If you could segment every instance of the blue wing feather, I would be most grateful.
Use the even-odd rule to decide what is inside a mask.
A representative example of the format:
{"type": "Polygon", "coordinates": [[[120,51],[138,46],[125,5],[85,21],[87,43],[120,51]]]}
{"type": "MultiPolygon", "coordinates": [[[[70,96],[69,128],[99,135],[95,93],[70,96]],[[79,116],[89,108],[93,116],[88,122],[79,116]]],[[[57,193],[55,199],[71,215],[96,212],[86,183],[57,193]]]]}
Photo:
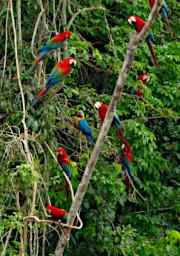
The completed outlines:
{"type": "Polygon", "coordinates": [[[61,166],[64,172],[65,172],[69,179],[71,179],[71,169],[69,165],[64,163],[62,163],[61,166]]]}
{"type": "Polygon", "coordinates": [[[63,81],[64,80],[66,76],[61,76],[61,74],[60,70],[55,67],[50,74],[47,82],[45,86],[47,88],[49,88],[54,85],[58,83],[63,81]]]}
{"type": "Polygon", "coordinates": [[[93,144],[94,144],[94,140],[89,126],[86,120],[84,118],[82,121],[81,119],[78,123],[78,126],[79,130],[83,132],[84,134],[85,135],[86,135],[88,140],[93,144]]]}
{"type": "Polygon", "coordinates": [[[124,160],[124,162],[123,160],[125,167],[127,168],[128,174],[129,172],[130,177],[133,177],[133,172],[131,164],[128,158],[126,156],[124,160]]]}
{"type": "Polygon", "coordinates": [[[117,114],[115,114],[114,117],[115,122],[120,125],[123,125],[117,114]]]}

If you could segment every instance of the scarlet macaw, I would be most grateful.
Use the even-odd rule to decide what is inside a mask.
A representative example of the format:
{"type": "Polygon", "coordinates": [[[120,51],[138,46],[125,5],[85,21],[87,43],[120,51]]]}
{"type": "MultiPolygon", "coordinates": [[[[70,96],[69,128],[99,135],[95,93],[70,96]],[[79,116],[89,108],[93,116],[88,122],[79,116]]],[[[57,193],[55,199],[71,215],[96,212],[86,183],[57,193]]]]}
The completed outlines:
{"type": "MultiPolygon", "coordinates": [[[[169,23],[168,15],[168,11],[166,3],[164,2],[162,5],[160,10],[162,14],[162,19],[168,32],[169,33],[172,40],[174,39],[174,36],[169,23]]],[[[155,0],[149,0],[149,3],[151,7],[152,9],[155,3],[155,0]]]]}
{"type": "MultiPolygon", "coordinates": [[[[150,79],[150,75],[148,74],[143,74],[135,81],[138,82],[136,81],[141,81],[142,83],[142,85],[144,85],[148,83],[150,79]]],[[[134,95],[141,97],[145,94],[142,92],[141,91],[142,87],[140,85],[137,89],[133,88],[131,90],[131,94],[134,95]]]]}
{"type": "Polygon", "coordinates": [[[83,111],[79,111],[79,112],[75,114],[74,119],[74,126],[78,129],[86,136],[87,140],[91,142],[92,145],[94,145],[94,139],[89,126],[86,120],[85,121],[85,116],[83,111]]]}
{"type": "Polygon", "coordinates": [[[76,59],[74,58],[67,58],[66,60],[58,62],[54,67],[50,74],[48,79],[46,83],[44,88],[41,91],[35,98],[34,100],[34,104],[33,105],[37,103],[42,96],[53,86],[61,82],[70,74],[71,70],[71,65],[74,64],[75,66],[76,62],[76,59]]]}
{"type": "MultiPolygon", "coordinates": [[[[96,102],[92,105],[94,105],[96,109],[98,109],[99,116],[102,122],[104,121],[108,107],[108,106],[109,105],[105,104],[99,102],[96,102]]],[[[123,127],[123,124],[116,113],[115,112],[114,117],[112,123],[112,127],[113,125],[116,129],[120,127],[123,127]]]]}
{"type": "MultiPolygon", "coordinates": [[[[133,157],[131,152],[125,144],[123,144],[122,147],[121,160],[124,165],[126,168],[128,173],[131,178],[133,177],[133,171],[132,167],[133,157]]],[[[126,189],[129,194],[130,186],[130,181],[128,175],[126,174],[125,182],[126,184],[126,189]]]]}
{"type": "Polygon", "coordinates": [[[61,222],[66,222],[67,220],[67,211],[63,209],[58,208],[54,206],[49,205],[45,207],[50,211],[51,216],[58,221],[59,220],[63,221],[61,222]]]}
{"type": "Polygon", "coordinates": [[[32,66],[27,72],[28,74],[32,73],[39,62],[44,58],[47,53],[56,49],[62,46],[64,42],[67,38],[71,38],[72,37],[72,33],[70,31],[66,31],[61,33],[60,33],[56,35],[52,38],[47,41],[47,42],[39,52],[39,55],[35,62],[34,62],[32,66]]]}
{"type": "MultiPolygon", "coordinates": [[[[128,19],[128,23],[135,26],[137,32],[139,33],[142,29],[145,24],[145,21],[140,18],[137,16],[130,16],[128,19]]],[[[155,65],[157,69],[158,67],[158,66],[154,51],[153,47],[153,43],[155,43],[155,41],[154,37],[152,33],[148,33],[147,37],[145,38],[147,39],[145,39],[151,53],[153,59],[154,65],[155,65]]]]}

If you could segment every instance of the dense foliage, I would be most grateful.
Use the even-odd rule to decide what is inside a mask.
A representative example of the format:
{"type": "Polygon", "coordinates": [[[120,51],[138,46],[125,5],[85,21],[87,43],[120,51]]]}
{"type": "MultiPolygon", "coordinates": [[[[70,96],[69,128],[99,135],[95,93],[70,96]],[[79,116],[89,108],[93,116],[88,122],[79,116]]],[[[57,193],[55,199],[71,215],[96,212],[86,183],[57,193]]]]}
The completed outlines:
{"type": "MultiPolygon", "coordinates": [[[[18,26],[18,1],[14,1],[14,13],[18,38],[18,56],[20,64],[21,77],[26,103],[26,120],[29,146],[33,159],[33,165],[28,163],[23,142],[22,101],[18,83],[16,79],[16,67],[14,51],[14,37],[11,17],[8,7],[8,0],[0,4],[0,19],[1,29],[0,52],[1,56],[0,65],[0,120],[1,124],[0,151],[1,164],[0,187],[1,200],[0,219],[0,235],[1,239],[0,252],[8,241],[6,255],[18,255],[22,246],[23,226],[23,217],[29,214],[31,209],[33,185],[36,180],[38,184],[35,213],[40,218],[45,218],[43,208],[47,203],[48,194],[53,205],[68,210],[72,202],[66,195],[64,178],[61,171],[52,157],[44,142],[55,152],[57,147],[65,147],[72,160],[78,163],[73,169],[72,187],[76,190],[83,173],[92,149],[84,137],[72,125],[73,115],[79,110],[83,110],[90,125],[95,138],[97,138],[100,126],[97,111],[93,108],[92,103],[98,101],[109,103],[127,48],[128,43],[135,31],[127,22],[129,15],[137,15],[146,20],[150,11],[149,3],[145,0],[133,1],[117,0],[67,1],[67,10],[65,14],[67,23],[71,25],[68,29],[73,32],[73,39],[68,42],[67,52],[61,48],[60,52],[50,53],[30,76],[25,73],[33,61],[32,51],[37,55],[42,45],[58,31],[63,31],[64,18],[62,14],[62,1],[41,1],[25,0],[21,2],[22,43],[18,26]],[[59,90],[60,86],[56,86],[33,108],[31,104],[32,99],[41,89],[55,63],[64,56],[77,58],[77,66],[66,80],[64,88],[59,90]],[[35,30],[35,24],[38,26],[33,45],[32,36],[35,30]],[[38,24],[36,22],[43,6],[44,10],[38,24]],[[72,23],[68,23],[78,10],[80,11],[72,23]]],[[[142,42],[136,53],[132,68],[127,78],[124,93],[118,105],[117,112],[124,124],[125,135],[133,149],[135,181],[134,185],[137,191],[131,188],[131,196],[127,195],[124,183],[124,168],[118,161],[121,151],[121,143],[114,130],[110,129],[85,197],[80,212],[84,225],[81,230],[72,232],[71,239],[65,255],[85,255],[92,256],[99,255],[176,256],[180,254],[179,248],[180,236],[178,224],[179,198],[179,162],[180,158],[178,141],[180,128],[177,122],[180,109],[178,77],[180,70],[179,61],[178,22],[179,6],[176,0],[168,0],[170,24],[175,36],[174,42],[171,40],[159,15],[152,29],[156,41],[155,50],[159,66],[156,71],[146,44],[142,42]],[[129,94],[133,83],[143,73],[151,74],[150,82],[143,88],[144,98],[139,99],[129,94]],[[110,159],[113,153],[116,157],[113,163],[110,159]]],[[[29,243],[26,255],[42,255],[42,249],[48,255],[53,255],[61,230],[57,227],[32,223],[29,228],[29,243]]]]}

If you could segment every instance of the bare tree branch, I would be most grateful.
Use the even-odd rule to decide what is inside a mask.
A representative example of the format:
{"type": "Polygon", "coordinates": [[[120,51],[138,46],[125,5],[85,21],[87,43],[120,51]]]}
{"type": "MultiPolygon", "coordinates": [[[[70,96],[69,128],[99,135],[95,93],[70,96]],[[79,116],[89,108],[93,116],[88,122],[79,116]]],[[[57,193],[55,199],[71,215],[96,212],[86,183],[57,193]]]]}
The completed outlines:
{"type": "MultiPolygon", "coordinates": [[[[124,63],[118,78],[117,84],[111,99],[105,119],[102,126],[97,140],[94,148],[91,155],[86,167],[84,174],[80,183],[77,191],[75,195],[75,199],[72,204],[69,213],[69,217],[67,223],[69,225],[73,225],[75,217],[78,211],[81,204],[91,178],[94,168],[99,157],[100,151],[112,122],[116,106],[121,96],[121,93],[124,87],[125,80],[131,67],[134,57],[135,52],[138,46],[141,42],[147,35],[150,28],[154,22],[159,12],[163,0],[157,0],[153,8],[145,25],[139,34],[135,35],[130,41],[128,46],[128,50],[125,57],[124,63]]],[[[69,229],[65,229],[61,236],[58,242],[55,252],[55,256],[62,256],[66,245],[69,239],[71,230],[69,229]]]]}

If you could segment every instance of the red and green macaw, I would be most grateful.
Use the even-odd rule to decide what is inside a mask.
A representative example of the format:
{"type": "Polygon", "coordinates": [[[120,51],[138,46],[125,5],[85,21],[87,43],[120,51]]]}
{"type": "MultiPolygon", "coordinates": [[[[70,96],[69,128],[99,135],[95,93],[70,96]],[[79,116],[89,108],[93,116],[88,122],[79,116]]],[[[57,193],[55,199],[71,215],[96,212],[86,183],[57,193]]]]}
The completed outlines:
{"type": "MultiPolygon", "coordinates": [[[[131,179],[133,176],[133,171],[132,167],[133,157],[131,151],[129,150],[129,146],[127,147],[124,143],[122,146],[121,160],[127,170],[128,173],[131,179]]],[[[126,189],[129,194],[130,188],[130,181],[128,175],[126,174],[125,182],[126,184],[126,189]]]]}
{"type": "MultiPolygon", "coordinates": [[[[123,143],[122,146],[121,158],[120,159],[126,168],[130,177],[133,177],[133,172],[131,164],[132,164],[133,160],[132,151],[130,146],[128,142],[124,136],[121,129],[119,127],[116,131],[116,132],[118,136],[122,142],[123,143]]],[[[130,181],[128,176],[126,173],[125,181],[126,185],[126,189],[129,194],[130,186],[130,181]]]]}
{"type": "Polygon", "coordinates": [[[40,99],[50,88],[56,84],[60,83],[61,82],[70,74],[71,70],[71,66],[72,64],[76,65],[76,59],[74,58],[67,58],[66,60],[58,62],[54,67],[50,74],[48,79],[45,85],[45,86],[35,98],[34,101],[33,105],[37,103],[40,99]]]}
{"type": "Polygon", "coordinates": [[[70,181],[71,179],[71,165],[72,167],[71,161],[66,151],[64,150],[66,149],[61,148],[57,148],[56,152],[57,151],[59,153],[58,158],[58,162],[62,169],[66,174],[68,177],[70,181]]]}
{"type": "Polygon", "coordinates": [[[66,31],[61,33],[60,33],[56,35],[52,38],[47,41],[47,42],[39,52],[39,55],[35,62],[34,62],[32,66],[27,72],[28,74],[32,73],[39,62],[44,58],[47,53],[56,49],[62,46],[64,42],[67,38],[71,38],[72,37],[72,33],[70,31],[66,31]]]}
{"type": "Polygon", "coordinates": [[[79,129],[86,137],[89,142],[91,142],[92,145],[94,145],[94,139],[89,126],[86,120],[85,121],[85,116],[83,111],[79,111],[79,112],[75,114],[74,119],[74,124],[75,128],[79,129]]]}
{"type": "MultiPolygon", "coordinates": [[[[106,113],[108,109],[108,105],[107,104],[99,103],[101,102],[96,102],[93,104],[98,111],[99,115],[100,118],[102,122],[104,121],[106,114],[106,113]]],[[[122,122],[119,118],[117,114],[115,112],[114,117],[112,123],[112,127],[113,125],[116,129],[120,127],[123,127],[123,123],[122,122]]]]}
{"type": "MultiPolygon", "coordinates": [[[[174,39],[174,36],[169,23],[168,15],[168,11],[166,3],[164,2],[162,5],[160,10],[162,15],[162,19],[168,32],[169,33],[172,40],[174,39]]],[[[155,3],[155,0],[149,0],[149,3],[151,7],[152,9],[155,3]]]]}
{"type": "Polygon", "coordinates": [[[67,218],[68,214],[66,210],[59,208],[56,207],[51,205],[49,205],[45,207],[49,210],[49,211],[51,215],[54,219],[58,221],[59,220],[63,221],[61,222],[66,222],[67,220],[67,218]]]}
{"type": "MultiPolygon", "coordinates": [[[[141,81],[142,85],[145,85],[149,82],[150,78],[150,74],[143,74],[135,81],[138,82],[136,81],[141,81]]],[[[141,97],[145,94],[142,92],[141,91],[142,87],[140,86],[136,89],[133,87],[131,90],[131,94],[134,95],[141,97]]]]}
{"type": "MultiPolygon", "coordinates": [[[[152,56],[154,64],[156,67],[157,69],[158,67],[158,66],[156,58],[153,47],[153,43],[155,43],[155,40],[153,34],[149,32],[145,40],[148,46],[152,56]]],[[[128,22],[130,25],[134,25],[137,32],[139,33],[142,29],[145,24],[145,21],[143,20],[137,16],[131,16],[128,18],[128,22]]]]}

